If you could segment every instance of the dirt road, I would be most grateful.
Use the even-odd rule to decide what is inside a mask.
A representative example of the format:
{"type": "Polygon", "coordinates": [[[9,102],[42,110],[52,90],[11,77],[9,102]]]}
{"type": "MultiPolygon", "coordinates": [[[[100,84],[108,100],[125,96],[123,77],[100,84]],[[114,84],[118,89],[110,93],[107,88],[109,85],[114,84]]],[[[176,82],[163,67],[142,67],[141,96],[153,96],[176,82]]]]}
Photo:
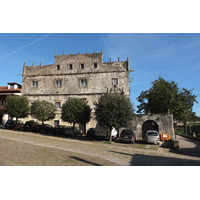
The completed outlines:
{"type": "Polygon", "coordinates": [[[36,134],[28,132],[20,132],[0,129],[0,165],[3,166],[132,166],[187,166],[200,165],[200,161],[199,148],[200,146],[198,141],[192,141],[182,137],[178,136],[180,143],[180,151],[171,151],[166,148],[159,147],[155,145],[149,145],[137,143],[133,145],[131,144],[126,144],[114,143],[110,144],[104,141],[86,140],[86,138],[63,138],[51,136],[36,134]]]}

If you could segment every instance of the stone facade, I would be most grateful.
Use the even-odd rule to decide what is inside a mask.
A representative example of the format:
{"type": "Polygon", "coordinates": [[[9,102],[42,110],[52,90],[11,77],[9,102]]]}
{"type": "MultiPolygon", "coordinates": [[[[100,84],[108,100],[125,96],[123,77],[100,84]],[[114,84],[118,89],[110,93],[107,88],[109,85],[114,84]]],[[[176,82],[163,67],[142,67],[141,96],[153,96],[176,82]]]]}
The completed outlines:
{"type": "Polygon", "coordinates": [[[87,100],[88,104],[92,109],[92,120],[88,123],[87,128],[96,126],[96,122],[94,119],[94,102],[98,101],[99,97],[104,94],[109,92],[118,93],[124,94],[129,96],[130,92],[129,85],[129,61],[122,61],[112,62],[110,59],[110,62],[103,62],[102,55],[103,57],[103,53],[102,53],[83,54],[55,55],[55,60],[54,64],[48,65],[44,65],[40,64],[39,66],[27,66],[24,64],[22,76],[23,77],[22,84],[22,94],[28,96],[30,102],[34,102],[36,100],[44,100],[55,103],[57,107],[56,118],[52,121],[47,122],[53,126],[59,123],[61,125],[67,125],[61,119],[61,107],[64,102],[70,97],[75,97],[87,100]]]}

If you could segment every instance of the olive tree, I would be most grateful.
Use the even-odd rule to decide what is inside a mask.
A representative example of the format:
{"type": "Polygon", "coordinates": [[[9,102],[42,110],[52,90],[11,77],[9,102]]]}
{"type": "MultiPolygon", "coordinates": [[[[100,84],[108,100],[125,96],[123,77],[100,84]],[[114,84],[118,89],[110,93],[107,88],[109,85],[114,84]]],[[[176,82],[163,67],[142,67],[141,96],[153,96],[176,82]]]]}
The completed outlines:
{"type": "Polygon", "coordinates": [[[89,105],[87,105],[87,102],[82,99],[76,98],[68,98],[64,104],[63,103],[62,109],[62,113],[61,117],[63,121],[74,124],[73,125],[74,128],[77,123],[84,125],[86,124],[90,121],[91,115],[91,110],[89,105]]]}
{"type": "Polygon", "coordinates": [[[18,117],[19,118],[24,118],[28,116],[30,110],[29,101],[27,97],[25,96],[19,96],[15,95],[17,96],[8,96],[6,102],[6,106],[7,112],[12,118],[15,117],[17,122],[18,117]]]}
{"type": "MultiPolygon", "coordinates": [[[[133,118],[134,114],[134,110],[129,98],[129,97],[119,94],[115,94],[109,93],[104,95],[99,98],[98,102],[95,103],[95,111],[96,119],[100,126],[106,127],[111,129],[113,127],[117,128],[124,127],[128,127],[130,124],[133,118]]],[[[111,141],[111,137],[110,135],[110,139],[111,141]]]]}
{"type": "Polygon", "coordinates": [[[56,108],[55,104],[54,104],[50,102],[48,102],[44,100],[40,101],[38,100],[34,102],[31,106],[31,116],[36,119],[42,122],[42,126],[43,125],[45,121],[50,120],[55,118],[55,114],[56,108]]]}

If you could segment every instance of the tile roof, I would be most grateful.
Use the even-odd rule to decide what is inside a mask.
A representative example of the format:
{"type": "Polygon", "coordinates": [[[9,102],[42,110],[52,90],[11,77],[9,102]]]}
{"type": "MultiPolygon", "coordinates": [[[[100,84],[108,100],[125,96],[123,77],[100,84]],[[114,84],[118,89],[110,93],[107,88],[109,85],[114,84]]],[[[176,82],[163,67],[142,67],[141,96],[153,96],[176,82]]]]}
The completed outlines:
{"type": "Polygon", "coordinates": [[[21,89],[17,88],[18,89],[8,89],[8,87],[6,86],[0,86],[0,93],[4,92],[11,93],[12,92],[13,93],[17,92],[21,92],[21,89]]]}

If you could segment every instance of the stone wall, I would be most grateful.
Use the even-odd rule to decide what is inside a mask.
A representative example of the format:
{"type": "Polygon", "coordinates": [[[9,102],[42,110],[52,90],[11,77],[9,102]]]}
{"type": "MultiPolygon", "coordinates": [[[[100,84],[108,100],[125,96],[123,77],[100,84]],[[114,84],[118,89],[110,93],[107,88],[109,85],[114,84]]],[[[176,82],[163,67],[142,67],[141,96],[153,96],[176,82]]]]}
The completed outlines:
{"type": "Polygon", "coordinates": [[[146,130],[144,128],[144,123],[148,121],[154,123],[154,127],[157,127],[159,133],[167,133],[171,134],[172,139],[174,136],[174,131],[173,118],[173,114],[165,113],[161,114],[154,114],[140,115],[136,115],[132,123],[132,127],[131,127],[135,132],[136,134],[138,139],[144,139],[145,132],[142,131],[146,130]]]}

